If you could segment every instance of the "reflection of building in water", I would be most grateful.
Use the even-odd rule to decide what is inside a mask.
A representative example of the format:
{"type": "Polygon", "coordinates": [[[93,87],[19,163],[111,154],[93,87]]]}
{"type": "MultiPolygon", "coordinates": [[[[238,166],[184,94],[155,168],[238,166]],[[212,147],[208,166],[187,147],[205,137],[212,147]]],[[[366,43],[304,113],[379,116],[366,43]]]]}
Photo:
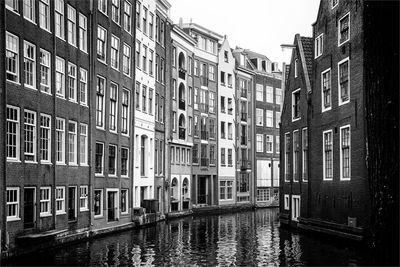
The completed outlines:
{"type": "Polygon", "coordinates": [[[217,245],[217,253],[216,257],[219,265],[230,266],[231,264],[235,264],[236,260],[236,251],[237,253],[236,247],[237,243],[236,238],[236,233],[237,231],[236,224],[233,217],[224,215],[226,216],[218,216],[218,238],[216,243],[217,245]]]}

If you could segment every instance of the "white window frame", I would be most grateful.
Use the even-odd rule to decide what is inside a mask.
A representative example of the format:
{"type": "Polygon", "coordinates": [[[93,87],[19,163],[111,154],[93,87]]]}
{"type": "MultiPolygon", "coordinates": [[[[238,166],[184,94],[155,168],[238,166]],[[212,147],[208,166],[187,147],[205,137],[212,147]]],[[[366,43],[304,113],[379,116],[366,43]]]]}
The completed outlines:
{"type": "Polygon", "coordinates": [[[100,218],[104,216],[104,191],[105,190],[96,188],[93,192],[93,208],[94,218],[100,218]],[[96,191],[100,191],[100,214],[95,215],[95,208],[94,210],[95,200],[96,202],[95,198],[96,194],[95,193],[96,191]]]}
{"type": "Polygon", "coordinates": [[[350,12],[348,12],[341,17],[338,20],[337,26],[338,30],[338,47],[339,47],[347,42],[351,39],[351,21],[350,12]],[[342,42],[342,43],[340,42],[341,34],[340,29],[341,31],[341,21],[347,16],[349,17],[348,26],[348,39],[342,42]]]}
{"type": "Polygon", "coordinates": [[[19,70],[19,37],[8,32],[6,32],[6,67],[5,65],[6,71],[6,78],[8,82],[16,83],[19,84],[20,75],[19,70]],[[14,55],[16,59],[12,61],[15,63],[15,72],[10,71],[8,66],[8,62],[10,61],[8,58],[12,59],[13,57],[14,55]],[[9,74],[16,78],[13,80],[8,79],[9,74]],[[12,54],[12,56],[7,58],[7,54],[12,54]]]}
{"type": "Polygon", "coordinates": [[[282,89],[280,88],[275,88],[275,92],[276,102],[277,105],[281,105],[282,103],[282,89]],[[279,99],[278,101],[278,97],[279,95],[279,99]]]}
{"type": "Polygon", "coordinates": [[[321,72],[321,108],[322,112],[328,111],[332,109],[332,75],[331,68],[329,68],[321,72]],[[327,72],[331,73],[329,75],[329,83],[330,89],[329,87],[330,93],[330,103],[329,107],[325,107],[324,87],[324,78],[323,80],[324,74],[329,73],[327,72]]]}
{"type": "Polygon", "coordinates": [[[77,166],[78,165],[77,156],[78,151],[77,138],[77,133],[78,135],[77,129],[78,125],[77,122],[70,120],[68,122],[68,164],[73,166],[77,166]],[[75,130],[74,131],[70,131],[70,124],[76,125],[74,126],[75,130]],[[73,153],[73,157],[71,157],[71,145],[73,145],[74,149],[73,153]],[[73,143],[71,143],[71,136],[73,139],[73,143]]]}
{"type": "Polygon", "coordinates": [[[65,128],[66,124],[65,123],[65,119],[56,117],[56,140],[55,144],[56,152],[56,164],[66,165],[65,164],[65,152],[66,154],[65,144],[66,138],[65,140],[66,133],[65,128]],[[60,162],[58,159],[58,146],[57,142],[58,138],[58,134],[61,134],[62,139],[61,142],[61,153],[62,159],[60,162]],[[62,129],[58,126],[61,126],[62,124],[62,129]]]}
{"type": "Polygon", "coordinates": [[[35,19],[35,5],[36,1],[34,0],[25,0],[22,2],[23,8],[23,17],[27,20],[35,24],[36,24],[35,19]],[[25,8],[29,8],[31,10],[29,10],[25,8]],[[29,3],[29,5],[26,4],[29,3]]]}
{"type": "Polygon", "coordinates": [[[294,64],[294,78],[297,78],[298,76],[298,60],[296,57],[294,64]]]}
{"type": "Polygon", "coordinates": [[[264,152],[264,141],[263,143],[264,135],[262,134],[256,134],[256,152],[262,152],[260,153],[264,152]],[[260,148],[259,144],[260,145],[261,143],[261,150],[260,148]]]}
{"type": "Polygon", "coordinates": [[[333,179],[333,144],[334,146],[333,139],[333,130],[331,129],[329,130],[323,131],[322,140],[323,144],[322,148],[323,156],[323,181],[332,181],[333,179]],[[326,164],[325,147],[325,135],[326,133],[330,133],[331,134],[332,144],[332,176],[331,178],[327,178],[326,175],[326,164]]]}
{"type": "Polygon", "coordinates": [[[284,197],[284,208],[285,210],[289,210],[290,206],[289,208],[289,202],[290,198],[289,194],[285,194],[284,197]]]}
{"type": "Polygon", "coordinates": [[[129,150],[130,152],[129,148],[125,147],[122,147],[121,150],[121,177],[129,177],[129,156],[130,158],[129,150]],[[126,165],[127,172],[126,174],[122,174],[122,150],[127,150],[127,160],[126,158],[127,164],[126,162],[127,167],[126,165]]]}
{"type": "Polygon", "coordinates": [[[122,135],[127,136],[129,136],[130,132],[130,107],[130,91],[124,87],[123,88],[122,92],[121,105],[121,131],[122,135]],[[125,132],[124,125],[124,121],[126,121],[126,130],[125,132]]]}
{"type": "Polygon", "coordinates": [[[309,172],[308,163],[308,146],[309,148],[308,141],[308,128],[306,127],[302,129],[301,140],[302,161],[302,181],[304,182],[308,182],[308,176],[309,172]],[[305,169],[308,172],[304,172],[305,169]],[[306,135],[306,138],[303,137],[306,135]]]}
{"type": "Polygon", "coordinates": [[[272,86],[266,86],[266,102],[270,103],[274,103],[273,95],[273,91],[274,91],[272,86]]]}
{"type": "Polygon", "coordinates": [[[56,96],[61,98],[65,99],[65,60],[57,56],[56,58],[55,67],[56,65],[55,84],[56,96]],[[58,83],[60,87],[60,89],[59,91],[57,87],[58,83]],[[62,81],[58,81],[57,75],[61,80],[62,81]]]}
{"type": "Polygon", "coordinates": [[[300,217],[301,205],[301,199],[300,195],[292,195],[292,220],[294,221],[298,221],[298,217],[300,217]],[[295,199],[298,199],[298,206],[294,205],[295,201],[295,199]],[[298,207],[298,209],[294,209],[297,207],[298,207]],[[294,216],[297,214],[299,216],[294,216]]]}
{"type": "Polygon", "coordinates": [[[14,215],[10,215],[12,216],[7,215],[7,219],[6,217],[7,222],[21,220],[20,215],[20,188],[18,187],[7,187],[6,190],[6,214],[8,214],[8,206],[11,205],[16,205],[15,212],[17,213],[14,215]],[[17,199],[16,201],[11,201],[9,202],[7,198],[8,191],[16,191],[16,195],[17,199]]]}
{"type": "Polygon", "coordinates": [[[280,127],[280,125],[279,125],[281,122],[281,112],[276,111],[275,114],[275,126],[278,130],[280,127]]]}
{"type": "Polygon", "coordinates": [[[105,130],[105,102],[106,88],[107,82],[106,78],[103,77],[97,74],[96,79],[96,128],[105,130]],[[103,82],[103,90],[101,90],[99,82],[100,82],[101,79],[103,82]],[[98,106],[101,104],[101,107],[98,106]]]}
{"type": "Polygon", "coordinates": [[[86,16],[79,12],[79,36],[79,49],[84,52],[87,53],[88,46],[87,43],[88,38],[86,37],[88,36],[87,25],[88,20],[86,16]]]}
{"type": "MultiPolygon", "coordinates": [[[[296,119],[294,116],[294,103],[295,99],[294,95],[298,92],[300,93],[301,88],[299,88],[295,90],[292,93],[292,100],[291,105],[292,103],[291,107],[292,113],[291,111],[292,115],[292,122],[296,121],[301,119],[301,113],[299,109],[299,115],[296,119]]],[[[300,97],[298,105],[300,105],[301,98],[301,94],[300,97]]]]}
{"type": "MultiPolygon", "coordinates": [[[[287,148],[288,146],[287,141],[288,137],[287,139],[288,136],[290,141],[291,132],[286,132],[284,136],[284,154],[285,152],[284,159],[284,168],[285,166],[284,181],[286,182],[290,182],[290,179],[287,179],[290,173],[290,169],[288,167],[289,159],[291,155],[290,154],[290,150],[289,152],[287,148]]],[[[289,146],[291,146],[290,144],[289,146]]]]}
{"type": "Polygon", "coordinates": [[[36,90],[36,62],[36,46],[33,44],[29,42],[24,40],[24,47],[23,51],[24,61],[24,86],[25,87],[36,90]],[[31,62],[32,70],[31,69],[32,80],[32,84],[28,84],[26,81],[27,76],[26,74],[27,70],[25,69],[26,63],[27,61],[31,62]],[[30,56],[26,54],[27,48],[28,47],[34,48],[33,49],[33,54],[34,55],[30,56]]]}
{"type": "Polygon", "coordinates": [[[40,147],[41,163],[51,163],[51,154],[52,156],[51,149],[51,143],[52,145],[51,138],[52,133],[51,130],[52,128],[51,121],[52,123],[51,116],[46,114],[41,113],[40,116],[40,147]],[[47,130],[47,150],[46,155],[47,153],[47,158],[46,160],[42,159],[42,152],[43,148],[42,146],[45,141],[44,140],[42,131],[44,131],[47,130]],[[47,124],[49,125],[44,125],[42,122],[42,117],[47,119],[49,123],[47,124]]]}
{"type": "Polygon", "coordinates": [[[343,181],[350,181],[351,179],[351,128],[350,124],[346,124],[348,125],[341,126],[340,129],[340,180],[343,181]],[[342,130],[346,128],[350,129],[349,130],[349,176],[348,178],[344,178],[343,175],[343,155],[342,130]]]}
{"type": "Polygon", "coordinates": [[[125,203],[125,211],[124,213],[121,208],[120,210],[121,210],[121,214],[128,214],[129,212],[129,190],[124,188],[125,189],[121,189],[120,198],[121,196],[120,204],[121,202],[121,207],[122,207],[122,201],[121,201],[122,199],[123,194],[121,193],[124,191],[126,191],[125,198],[126,196],[125,203]]]}
{"type": "Polygon", "coordinates": [[[120,13],[120,0],[112,0],[111,3],[111,15],[112,21],[113,21],[118,25],[120,25],[121,20],[120,13]]]}
{"type": "Polygon", "coordinates": [[[68,62],[68,97],[69,101],[76,103],[77,103],[77,74],[78,70],[76,65],[70,62],[68,62]]]}
{"type": "Polygon", "coordinates": [[[40,49],[40,83],[39,88],[42,93],[50,94],[51,95],[51,68],[51,53],[43,49],[40,49]],[[44,73],[47,77],[47,84],[43,82],[46,80],[42,78],[44,73]]]}
{"type": "Polygon", "coordinates": [[[88,186],[80,186],[79,189],[80,189],[79,200],[79,210],[80,212],[84,211],[88,211],[89,210],[88,203],[88,186]],[[84,205],[81,204],[83,203],[84,205]]]}
{"type": "Polygon", "coordinates": [[[117,83],[111,82],[110,81],[109,100],[109,128],[110,132],[117,133],[118,127],[118,97],[119,87],[117,83]]]}
{"type": "Polygon", "coordinates": [[[76,21],[76,9],[71,6],[67,4],[67,33],[68,43],[73,46],[76,47],[77,45],[77,41],[76,28],[77,24],[76,21]]]}
{"type": "Polygon", "coordinates": [[[107,30],[101,26],[99,25],[98,24],[97,31],[97,52],[96,56],[97,60],[105,64],[107,64],[106,59],[107,61],[107,30]],[[104,54],[104,59],[98,56],[103,56],[104,54]],[[103,54],[99,55],[99,53],[100,52],[103,54]],[[98,49],[102,48],[101,49],[101,50],[98,49]],[[101,48],[100,46],[101,44],[101,48]]]}
{"type": "Polygon", "coordinates": [[[99,144],[103,145],[102,146],[102,151],[101,168],[101,173],[97,172],[96,171],[96,147],[95,148],[95,160],[94,158],[95,162],[94,166],[95,168],[95,176],[103,176],[104,172],[105,164],[104,158],[105,158],[104,152],[105,154],[105,144],[101,142],[96,142],[95,146],[96,146],[99,144]]]}
{"type": "Polygon", "coordinates": [[[79,143],[80,151],[79,149],[80,157],[80,165],[83,166],[88,166],[88,125],[83,123],[80,123],[80,129],[79,134],[80,138],[79,143]]]}
{"type": "Polygon", "coordinates": [[[272,135],[266,135],[266,152],[269,153],[273,153],[274,147],[274,136],[272,135]],[[271,148],[269,151],[268,147],[268,143],[271,143],[271,148]]]}
{"type": "Polygon", "coordinates": [[[300,175],[299,171],[300,171],[299,165],[300,151],[300,134],[299,130],[295,130],[293,131],[292,146],[292,164],[293,172],[292,181],[294,182],[298,182],[300,181],[299,177],[300,175]],[[298,154],[298,158],[296,158],[296,149],[295,138],[295,134],[297,134],[297,141],[298,151],[297,149],[298,154]],[[297,167],[297,172],[295,172],[295,171],[297,167]],[[297,179],[294,178],[296,177],[297,179]]]}
{"type": "Polygon", "coordinates": [[[7,9],[12,11],[13,12],[18,14],[19,16],[19,1],[17,0],[13,0],[11,3],[11,5],[7,5],[9,4],[9,1],[5,1],[5,6],[7,9]]]}
{"type": "Polygon", "coordinates": [[[99,0],[98,3],[98,10],[104,14],[105,16],[109,16],[107,14],[107,6],[108,0],[99,0]]]}
{"type": "Polygon", "coordinates": [[[130,34],[131,34],[132,30],[132,6],[129,2],[125,0],[124,3],[124,30],[130,34]]]}
{"type": "Polygon", "coordinates": [[[51,187],[40,187],[39,194],[40,201],[39,203],[39,207],[40,217],[44,217],[51,216],[51,187]],[[46,199],[42,199],[42,190],[47,190],[48,192],[48,198],[46,199]],[[48,203],[48,210],[46,211],[42,211],[42,203],[48,203]]]}
{"type": "Polygon", "coordinates": [[[350,66],[350,59],[351,58],[347,57],[346,58],[338,62],[338,69],[337,73],[338,81],[338,87],[337,85],[338,91],[338,105],[340,106],[346,104],[350,102],[351,85],[350,66]],[[341,87],[340,84],[340,65],[341,65],[347,61],[348,63],[348,98],[346,101],[342,101],[341,87]]]}
{"type": "Polygon", "coordinates": [[[266,110],[266,127],[274,127],[273,118],[273,113],[275,113],[271,110],[266,110]]]}
{"type": "Polygon", "coordinates": [[[88,71],[85,69],[81,67],[79,69],[79,101],[82,106],[88,106],[88,92],[87,88],[88,82],[88,71]],[[84,94],[84,98],[83,96],[84,94]]]}
{"type": "Polygon", "coordinates": [[[131,76],[131,46],[125,43],[123,43],[123,55],[122,70],[125,76],[129,77],[131,76]]]}
{"type": "Polygon", "coordinates": [[[50,5],[49,0],[40,0],[39,3],[39,24],[40,28],[41,28],[49,32],[50,32],[50,5]]]}
{"type": "Polygon", "coordinates": [[[264,101],[263,86],[262,84],[256,84],[256,100],[259,101],[264,101]]]}
{"type": "Polygon", "coordinates": [[[111,177],[116,177],[118,172],[118,147],[116,145],[110,144],[109,143],[108,150],[108,165],[107,167],[108,171],[108,175],[111,177]],[[110,170],[109,166],[110,160],[110,148],[113,147],[115,152],[114,159],[114,173],[111,173],[110,170]]]}
{"type": "Polygon", "coordinates": [[[60,38],[61,40],[65,41],[65,34],[64,15],[64,0],[56,0],[54,1],[55,9],[55,16],[54,20],[55,26],[55,33],[56,37],[60,38]],[[58,19],[60,23],[58,25],[57,23],[58,19]],[[60,17],[59,18],[59,19],[56,18],[60,17]]]}
{"type": "Polygon", "coordinates": [[[324,34],[322,33],[316,37],[315,40],[314,49],[315,49],[314,53],[315,51],[314,57],[315,59],[319,57],[323,54],[324,44],[324,34]]]}
{"type": "Polygon", "coordinates": [[[30,163],[36,163],[37,155],[37,114],[36,112],[25,109],[24,112],[24,156],[28,155],[29,155],[33,156],[33,160],[26,160],[25,157],[24,158],[25,162],[30,163]],[[26,144],[27,140],[26,141],[27,133],[26,135],[25,125],[29,125],[29,126],[33,127],[32,134],[32,153],[27,152],[26,149],[27,148],[26,144]],[[34,121],[33,123],[27,123],[25,120],[25,113],[28,113],[33,115],[34,121]]]}
{"type": "Polygon", "coordinates": [[[55,199],[56,203],[55,205],[56,211],[56,215],[65,214],[66,214],[65,207],[65,187],[63,186],[57,186],[55,190],[55,199]],[[58,190],[61,190],[62,194],[62,198],[59,198],[58,190]],[[58,202],[61,202],[62,209],[58,209],[58,202]]]}
{"type": "Polygon", "coordinates": [[[256,108],[256,126],[263,126],[264,124],[264,109],[262,109],[256,108]],[[261,122],[260,122],[259,118],[260,120],[260,116],[261,118],[261,122]],[[260,115],[261,113],[261,116],[260,115]]]}
{"type": "Polygon", "coordinates": [[[119,70],[120,60],[119,61],[120,49],[120,39],[114,35],[111,35],[110,50],[110,64],[113,69],[118,70],[119,70]]]}
{"type": "Polygon", "coordinates": [[[331,7],[332,9],[336,7],[337,5],[338,7],[339,0],[336,0],[336,4],[334,4],[334,0],[331,0],[331,7]]]}
{"type": "Polygon", "coordinates": [[[7,109],[11,109],[15,111],[16,113],[16,121],[15,118],[9,119],[8,116],[9,112],[7,112],[6,119],[7,121],[6,138],[7,142],[6,145],[7,153],[6,151],[7,161],[12,161],[19,162],[20,160],[20,128],[21,124],[20,115],[20,108],[15,106],[7,105],[7,109]],[[8,148],[9,144],[8,143],[9,138],[7,135],[10,134],[15,135],[15,157],[10,157],[8,154],[8,148]],[[11,123],[16,124],[15,128],[15,132],[11,133],[8,132],[8,124],[11,123]]]}

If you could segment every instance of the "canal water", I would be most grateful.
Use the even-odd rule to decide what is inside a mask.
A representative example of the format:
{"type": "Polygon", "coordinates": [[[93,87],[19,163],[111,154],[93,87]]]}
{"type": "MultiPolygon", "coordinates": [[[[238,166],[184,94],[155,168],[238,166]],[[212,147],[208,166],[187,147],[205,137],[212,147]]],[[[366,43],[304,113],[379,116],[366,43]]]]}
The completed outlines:
{"type": "Polygon", "coordinates": [[[30,265],[43,266],[47,265],[110,266],[125,265],[146,266],[281,266],[304,265],[359,266],[370,265],[369,254],[363,249],[351,243],[329,238],[325,236],[315,236],[311,234],[305,234],[279,227],[277,209],[260,209],[255,211],[200,217],[187,217],[166,222],[162,222],[152,227],[117,233],[59,248],[24,256],[7,262],[6,265],[30,265]]]}

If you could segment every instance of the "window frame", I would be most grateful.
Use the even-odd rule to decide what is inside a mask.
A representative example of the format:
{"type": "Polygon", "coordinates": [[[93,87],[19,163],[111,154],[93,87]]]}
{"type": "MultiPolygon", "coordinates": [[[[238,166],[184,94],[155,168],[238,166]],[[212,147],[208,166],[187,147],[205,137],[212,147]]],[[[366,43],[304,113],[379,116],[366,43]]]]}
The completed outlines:
{"type": "Polygon", "coordinates": [[[97,45],[96,57],[98,61],[103,63],[107,65],[107,30],[99,24],[97,26],[97,30],[96,47],[97,45]],[[99,44],[101,44],[101,51],[99,50],[100,48],[99,44]],[[102,35],[104,35],[104,39],[103,37],[102,35]],[[101,52],[101,54],[98,53],[101,52]],[[104,56],[104,60],[103,58],[104,56]]]}
{"type": "Polygon", "coordinates": [[[332,73],[331,68],[329,68],[321,72],[321,111],[322,113],[328,111],[332,109],[332,73]],[[324,75],[327,73],[329,73],[329,78],[330,104],[328,107],[325,107],[325,94],[324,96],[325,91],[329,91],[327,90],[325,90],[324,83],[324,75]]]}
{"type": "Polygon", "coordinates": [[[322,140],[323,144],[322,146],[323,158],[323,165],[322,163],[323,171],[323,181],[333,181],[333,144],[334,146],[333,137],[333,131],[332,129],[328,129],[330,130],[323,131],[323,136],[322,140]],[[332,150],[331,148],[332,158],[332,164],[332,177],[327,178],[326,175],[326,160],[325,143],[325,134],[327,134],[330,133],[331,137],[331,144],[332,150]]]}
{"type": "Polygon", "coordinates": [[[76,121],[70,120],[68,122],[68,165],[73,166],[77,166],[78,164],[78,128],[78,124],[76,121]],[[72,145],[74,146],[73,156],[71,162],[71,148],[70,150],[71,145],[70,140],[71,142],[71,136],[73,137],[73,141],[72,145]],[[75,131],[70,131],[70,126],[71,124],[75,125],[75,131]]]}
{"type": "Polygon", "coordinates": [[[338,105],[340,106],[346,104],[350,102],[351,84],[350,62],[350,58],[348,57],[345,58],[337,63],[338,69],[337,75],[338,79],[338,87],[337,85],[338,91],[338,105]],[[347,60],[348,64],[348,99],[344,101],[342,101],[341,87],[340,80],[340,66],[346,62],[347,60]]]}
{"type": "Polygon", "coordinates": [[[43,186],[45,187],[40,187],[39,192],[39,211],[40,217],[47,217],[52,215],[51,202],[52,197],[51,192],[51,187],[49,186],[43,186]],[[42,199],[42,190],[47,190],[48,192],[48,198],[46,199],[42,199]],[[48,210],[46,211],[42,211],[42,203],[48,203],[48,210]]]}
{"type": "Polygon", "coordinates": [[[65,165],[66,153],[66,124],[65,122],[66,120],[62,118],[56,117],[56,121],[55,130],[56,134],[55,135],[55,152],[56,164],[59,165],[65,165]],[[58,138],[58,133],[62,132],[60,133],[62,133],[61,148],[62,148],[61,153],[62,157],[62,161],[59,161],[58,158],[58,146],[57,142],[58,138]],[[59,123],[57,122],[61,121],[63,126],[63,127],[62,131],[61,128],[58,127],[59,123]]]}
{"type": "Polygon", "coordinates": [[[117,166],[118,160],[118,146],[113,144],[109,144],[108,148],[108,176],[111,177],[117,177],[118,171],[118,164],[117,166]],[[113,162],[111,162],[112,158],[111,157],[111,150],[112,146],[114,149],[114,155],[113,162]],[[114,171],[115,172],[111,173],[110,168],[110,164],[113,163],[114,167],[114,171]]]}
{"type": "Polygon", "coordinates": [[[301,118],[300,104],[301,100],[301,88],[299,88],[297,89],[292,91],[292,99],[291,103],[292,117],[292,122],[300,120],[301,118]],[[298,103],[299,107],[298,114],[299,112],[298,117],[294,117],[295,109],[294,111],[295,94],[299,93],[299,101],[298,103]]]}
{"type": "Polygon", "coordinates": [[[68,84],[68,100],[74,103],[78,103],[77,81],[78,77],[78,69],[76,65],[70,62],[69,61],[67,66],[68,84]],[[73,89],[73,95],[71,98],[71,89],[73,89]],[[73,72],[69,70],[73,69],[74,70],[74,74],[71,73],[73,72]],[[71,82],[72,80],[72,84],[71,82]]]}
{"type": "Polygon", "coordinates": [[[37,163],[37,113],[33,111],[25,109],[24,110],[24,161],[27,163],[37,163]],[[25,129],[26,124],[31,126],[33,128],[32,131],[32,153],[30,153],[26,151],[27,146],[26,144],[27,140],[26,127],[25,129]],[[26,123],[25,118],[25,113],[29,113],[33,115],[34,121],[33,123],[26,123]],[[27,154],[31,156],[33,156],[33,160],[27,160],[26,158],[27,154]]]}
{"type": "Polygon", "coordinates": [[[351,125],[349,124],[345,125],[340,127],[340,181],[350,181],[351,179],[351,125]],[[349,130],[349,136],[348,145],[349,153],[348,151],[349,160],[348,158],[349,166],[349,177],[347,178],[343,177],[343,168],[344,164],[343,153],[343,142],[342,138],[343,138],[342,134],[342,130],[346,129],[347,127],[349,130]]]}
{"type": "Polygon", "coordinates": [[[105,154],[104,156],[105,149],[104,151],[105,145],[105,144],[101,142],[96,142],[95,145],[95,165],[94,163],[95,171],[95,176],[103,176],[104,174],[104,160],[105,154]],[[97,145],[101,145],[102,146],[101,157],[100,168],[101,166],[101,172],[97,172],[97,156],[100,155],[97,151],[97,145]]]}
{"type": "Polygon", "coordinates": [[[6,129],[6,136],[7,140],[6,147],[7,150],[6,155],[6,159],[7,161],[20,162],[20,156],[21,150],[20,152],[21,146],[21,130],[20,132],[21,126],[21,115],[20,108],[15,106],[10,105],[6,105],[6,109],[11,109],[17,112],[16,113],[17,118],[16,120],[12,119],[9,119],[8,116],[9,112],[7,110],[6,120],[7,124],[6,129]],[[7,135],[9,134],[8,130],[8,125],[9,121],[11,123],[16,123],[15,129],[15,133],[9,133],[15,135],[15,157],[9,157],[8,152],[8,146],[9,146],[8,142],[9,138],[7,135]]]}
{"type": "Polygon", "coordinates": [[[264,151],[264,135],[262,134],[256,134],[256,152],[263,153],[264,151]],[[258,148],[260,148],[259,146],[261,143],[261,149],[258,148]],[[260,139],[262,140],[259,140],[260,139]]]}
{"type": "Polygon", "coordinates": [[[49,32],[50,32],[50,1],[48,0],[40,0],[38,6],[39,8],[38,12],[39,16],[39,24],[40,28],[49,32]],[[41,12],[43,8],[44,13],[41,13],[41,12]],[[42,19],[43,17],[44,19],[44,20],[42,19]],[[46,26],[47,24],[47,28],[46,26]]]}
{"type": "Polygon", "coordinates": [[[89,196],[88,186],[80,186],[79,189],[79,210],[80,212],[85,211],[89,211],[89,203],[88,194],[89,196]],[[82,203],[84,203],[83,207],[82,204],[82,203]]]}
{"type": "Polygon", "coordinates": [[[20,213],[21,213],[20,209],[21,201],[20,192],[20,188],[18,187],[7,187],[6,190],[6,204],[5,202],[6,210],[6,220],[7,222],[21,220],[20,213]],[[8,201],[8,191],[16,191],[16,195],[17,199],[16,201],[8,201]],[[14,215],[8,215],[8,206],[11,205],[16,205],[15,212],[17,213],[14,215]]]}
{"type": "Polygon", "coordinates": [[[322,33],[315,38],[314,42],[314,59],[316,59],[322,55],[324,50],[324,34],[322,33]]]}
{"type": "Polygon", "coordinates": [[[129,177],[129,148],[125,147],[121,147],[121,177],[129,177]],[[123,174],[123,161],[124,161],[126,160],[126,174],[123,174]],[[126,153],[127,156],[126,159],[123,156],[123,155],[122,151],[124,150],[128,151],[126,153]]]}
{"type": "Polygon", "coordinates": [[[94,218],[102,218],[104,215],[104,194],[103,189],[96,188],[93,192],[93,208],[94,218]],[[96,214],[96,208],[95,210],[96,202],[96,191],[99,191],[100,193],[99,198],[99,214],[96,214]]]}
{"type": "Polygon", "coordinates": [[[19,84],[20,82],[20,65],[19,58],[20,60],[20,55],[19,46],[20,48],[19,41],[19,37],[9,32],[6,32],[5,40],[6,44],[5,50],[6,54],[6,61],[7,61],[5,65],[6,75],[5,79],[6,78],[7,82],[9,82],[19,84]],[[15,63],[15,72],[11,72],[9,69],[8,58],[14,58],[12,57],[7,57],[7,53],[12,53],[13,56],[15,56],[15,60],[12,61],[15,63]],[[14,78],[15,76],[15,80],[12,80],[8,79],[8,75],[13,75],[14,78]],[[8,38],[14,42],[8,42],[7,40],[8,38]],[[10,44],[10,46],[7,45],[10,44]]]}
{"type": "Polygon", "coordinates": [[[55,0],[54,3],[55,8],[54,23],[55,24],[54,29],[56,37],[57,37],[62,40],[65,41],[65,24],[64,20],[65,12],[65,6],[64,0],[55,0]],[[60,18],[60,22],[61,23],[57,24],[58,18],[57,20],[58,15],[60,18]]]}
{"type": "Polygon", "coordinates": [[[37,70],[36,71],[37,60],[36,45],[32,44],[32,43],[25,40],[24,40],[23,44],[24,46],[23,53],[24,65],[23,69],[24,73],[24,87],[32,89],[37,90],[36,86],[37,70]],[[26,63],[26,61],[31,61],[32,67],[32,84],[27,83],[26,78],[27,80],[27,76],[26,74],[27,70],[25,69],[26,63]],[[33,48],[33,57],[29,57],[29,55],[26,55],[26,51],[27,47],[29,47],[33,48]]]}
{"type": "Polygon", "coordinates": [[[88,125],[84,123],[80,123],[79,126],[79,164],[82,166],[88,166],[88,125]],[[84,153],[84,157],[82,157],[82,147],[83,145],[84,153]],[[84,131],[81,129],[85,128],[86,128],[85,134],[84,131]],[[82,138],[84,138],[84,142],[83,143],[82,138]],[[84,161],[81,160],[85,159],[84,160],[84,161]]]}
{"type": "Polygon", "coordinates": [[[40,76],[39,89],[42,93],[45,93],[50,95],[52,94],[51,89],[51,84],[52,86],[51,80],[52,70],[51,72],[52,58],[51,53],[44,49],[40,48],[39,55],[39,64],[40,68],[39,72],[40,76]],[[46,71],[47,79],[47,84],[43,83],[42,84],[43,78],[43,73],[45,73],[46,71]],[[41,60],[44,59],[46,60],[41,60]]]}
{"type": "Polygon", "coordinates": [[[290,208],[290,204],[288,203],[290,203],[289,199],[290,201],[290,195],[288,194],[284,194],[284,208],[285,210],[289,210],[290,208]]]}
{"type": "Polygon", "coordinates": [[[66,189],[65,191],[65,186],[57,186],[55,189],[55,202],[56,215],[65,214],[66,214],[65,207],[65,195],[66,189]],[[62,198],[58,198],[58,191],[56,190],[60,190],[64,193],[62,193],[62,198]],[[58,202],[61,202],[62,208],[61,210],[58,210],[58,202]]]}
{"type": "Polygon", "coordinates": [[[77,15],[76,17],[77,12],[75,8],[68,4],[67,5],[67,40],[69,44],[75,47],[77,47],[77,36],[76,32],[77,24],[77,15]],[[70,35],[71,32],[71,37],[70,35]],[[70,28],[71,26],[71,30],[70,28]]]}
{"type": "Polygon", "coordinates": [[[339,47],[347,42],[351,39],[351,22],[350,11],[346,13],[337,20],[338,24],[337,23],[338,27],[338,47],[339,47]],[[341,23],[344,18],[348,16],[348,38],[342,42],[340,42],[341,36],[341,23]]]}
{"type": "Polygon", "coordinates": [[[88,20],[86,16],[79,12],[78,13],[78,28],[79,48],[82,51],[86,53],[88,53],[88,39],[87,37],[88,33],[88,29],[87,25],[88,20]]]}
{"type": "Polygon", "coordinates": [[[119,60],[120,54],[120,47],[121,49],[120,42],[120,38],[119,38],[112,34],[111,36],[110,47],[110,64],[112,68],[118,71],[119,71],[120,67],[120,58],[119,60]],[[114,57],[115,55],[115,59],[114,57]]]}
{"type": "Polygon", "coordinates": [[[52,142],[51,138],[52,134],[52,121],[51,116],[47,114],[41,113],[40,116],[40,122],[39,126],[40,130],[39,135],[40,142],[39,140],[40,146],[39,145],[40,155],[40,161],[43,165],[43,163],[47,164],[52,163],[51,160],[52,150],[51,152],[52,142]],[[42,148],[44,137],[43,139],[42,132],[43,129],[47,129],[47,158],[46,160],[42,159],[42,154],[43,146],[42,148]],[[42,125],[42,117],[47,118],[49,122],[49,124],[47,125],[42,125]]]}

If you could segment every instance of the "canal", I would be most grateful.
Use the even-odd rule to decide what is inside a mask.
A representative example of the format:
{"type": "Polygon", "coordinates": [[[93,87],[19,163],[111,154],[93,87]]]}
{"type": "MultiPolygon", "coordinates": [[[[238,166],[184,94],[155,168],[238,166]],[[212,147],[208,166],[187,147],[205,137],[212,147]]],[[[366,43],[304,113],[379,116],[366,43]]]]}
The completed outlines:
{"type": "Polygon", "coordinates": [[[353,244],[322,236],[305,235],[296,231],[280,228],[276,209],[260,209],[255,211],[200,217],[187,217],[160,223],[152,227],[113,234],[71,245],[17,258],[7,262],[6,265],[35,265],[39,266],[52,265],[76,265],[80,266],[95,265],[103,265],[114,266],[118,265],[193,266],[247,266],[318,265],[351,266],[370,265],[367,251],[353,244]]]}

